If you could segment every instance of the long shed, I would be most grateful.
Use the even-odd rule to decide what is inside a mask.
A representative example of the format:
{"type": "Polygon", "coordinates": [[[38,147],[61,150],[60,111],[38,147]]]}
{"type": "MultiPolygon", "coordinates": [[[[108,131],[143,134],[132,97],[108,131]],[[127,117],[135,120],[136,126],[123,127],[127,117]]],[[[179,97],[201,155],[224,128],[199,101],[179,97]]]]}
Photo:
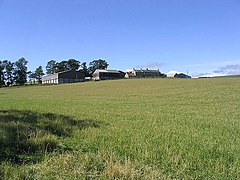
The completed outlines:
{"type": "Polygon", "coordinates": [[[108,70],[100,69],[96,69],[92,75],[93,76],[93,80],[106,80],[115,79],[124,78],[125,74],[124,72],[115,70],[108,70]]]}
{"type": "Polygon", "coordinates": [[[53,74],[49,75],[46,76],[42,78],[42,84],[58,84],[69,83],[84,82],[85,80],[85,74],[79,71],[75,71],[71,70],[72,71],[66,71],[53,74]]]}

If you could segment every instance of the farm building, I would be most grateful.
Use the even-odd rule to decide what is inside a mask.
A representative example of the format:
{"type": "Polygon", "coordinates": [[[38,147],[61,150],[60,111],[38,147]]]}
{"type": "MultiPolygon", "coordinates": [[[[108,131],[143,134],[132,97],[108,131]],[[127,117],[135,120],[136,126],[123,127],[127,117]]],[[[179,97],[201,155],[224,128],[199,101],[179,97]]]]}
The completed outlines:
{"type": "Polygon", "coordinates": [[[125,74],[124,72],[115,70],[110,70],[96,69],[94,73],[92,74],[93,78],[93,80],[104,80],[115,79],[124,78],[125,74]]]}
{"type": "Polygon", "coordinates": [[[149,78],[162,77],[166,77],[166,75],[161,73],[159,70],[150,70],[148,69],[144,70],[142,69],[138,70],[134,69],[131,71],[126,72],[125,78],[149,78]]]}
{"type": "Polygon", "coordinates": [[[49,75],[42,78],[42,84],[59,84],[68,83],[83,82],[85,81],[85,77],[84,73],[83,73],[79,71],[63,71],[65,72],[61,72],[49,75]]]}
{"type": "Polygon", "coordinates": [[[125,75],[125,78],[136,78],[136,75],[132,72],[134,71],[127,71],[125,75]]]}
{"type": "Polygon", "coordinates": [[[180,74],[176,73],[174,76],[174,78],[190,78],[192,77],[183,73],[178,73],[180,74]]]}

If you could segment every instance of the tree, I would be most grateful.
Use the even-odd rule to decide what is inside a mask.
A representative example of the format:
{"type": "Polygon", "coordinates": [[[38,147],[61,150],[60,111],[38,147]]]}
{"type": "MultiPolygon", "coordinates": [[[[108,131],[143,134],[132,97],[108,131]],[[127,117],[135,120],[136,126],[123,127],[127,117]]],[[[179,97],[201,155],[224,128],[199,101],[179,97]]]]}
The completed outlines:
{"type": "Polygon", "coordinates": [[[67,61],[64,60],[60,62],[56,62],[55,60],[52,60],[48,62],[46,67],[47,73],[48,74],[52,74],[65,71],[74,70],[74,71],[78,70],[80,66],[81,66],[80,61],[78,61],[74,59],[70,59],[67,61]]]}
{"type": "Polygon", "coordinates": [[[1,60],[0,62],[0,87],[3,87],[5,84],[5,82],[4,79],[5,81],[4,76],[4,64],[1,60]]]}
{"type": "Polygon", "coordinates": [[[31,72],[31,70],[28,74],[29,81],[31,82],[32,85],[32,81],[35,85],[35,72],[31,72]]]}
{"type": "Polygon", "coordinates": [[[84,62],[81,64],[81,70],[80,71],[86,75],[84,76],[89,76],[89,74],[88,69],[86,64],[88,63],[84,62]]]}
{"type": "Polygon", "coordinates": [[[89,71],[91,75],[96,69],[108,69],[106,68],[110,65],[104,60],[100,59],[96,60],[92,60],[94,61],[90,62],[89,67],[89,71]]]}
{"type": "Polygon", "coordinates": [[[56,63],[56,73],[65,71],[69,70],[68,67],[68,62],[66,61],[61,61],[60,63],[56,63]]]}
{"type": "Polygon", "coordinates": [[[56,63],[56,72],[61,72],[66,71],[73,70],[75,71],[79,69],[80,65],[80,61],[78,61],[74,59],[68,59],[70,60],[66,61],[65,60],[58,63],[56,63]]]}
{"type": "Polygon", "coordinates": [[[56,73],[57,69],[57,62],[55,60],[51,60],[47,63],[46,70],[47,75],[48,74],[52,74],[56,73]]]}
{"type": "Polygon", "coordinates": [[[69,59],[67,62],[68,67],[67,68],[66,70],[74,70],[75,71],[79,69],[80,65],[80,61],[78,61],[74,59],[69,59]]]}
{"type": "Polygon", "coordinates": [[[10,62],[12,61],[4,60],[3,63],[4,63],[5,71],[5,77],[7,86],[13,85],[14,81],[14,77],[13,73],[14,69],[14,63],[10,62]]]}
{"type": "Polygon", "coordinates": [[[25,58],[21,57],[23,58],[21,58],[17,61],[15,63],[14,76],[15,74],[15,81],[17,85],[22,85],[27,82],[27,74],[28,74],[27,70],[27,66],[26,66],[28,62],[25,58]]]}
{"type": "Polygon", "coordinates": [[[42,66],[40,66],[37,68],[36,69],[34,73],[33,78],[34,78],[39,82],[37,83],[42,83],[42,76],[44,75],[43,71],[42,66]]]}

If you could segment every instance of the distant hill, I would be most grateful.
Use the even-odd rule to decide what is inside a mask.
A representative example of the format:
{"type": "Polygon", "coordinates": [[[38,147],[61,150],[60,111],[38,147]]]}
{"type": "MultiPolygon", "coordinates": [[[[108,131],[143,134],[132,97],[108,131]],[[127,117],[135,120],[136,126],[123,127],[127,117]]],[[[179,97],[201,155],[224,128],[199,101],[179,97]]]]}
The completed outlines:
{"type": "Polygon", "coordinates": [[[219,76],[207,77],[197,77],[200,78],[227,78],[234,77],[232,78],[236,77],[236,78],[240,77],[240,75],[227,75],[223,76],[219,76]]]}

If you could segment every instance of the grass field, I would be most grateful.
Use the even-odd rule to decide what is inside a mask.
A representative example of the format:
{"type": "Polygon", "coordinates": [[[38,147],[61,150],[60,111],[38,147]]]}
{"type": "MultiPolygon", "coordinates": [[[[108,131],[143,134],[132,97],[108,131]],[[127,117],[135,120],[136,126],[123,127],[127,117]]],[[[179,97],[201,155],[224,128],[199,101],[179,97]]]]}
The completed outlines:
{"type": "Polygon", "coordinates": [[[240,78],[225,78],[213,79],[139,79],[106,81],[59,85],[6,88],[0,89],[0,178],[5,179],[135,179],[240,179],[240,78]]]}

